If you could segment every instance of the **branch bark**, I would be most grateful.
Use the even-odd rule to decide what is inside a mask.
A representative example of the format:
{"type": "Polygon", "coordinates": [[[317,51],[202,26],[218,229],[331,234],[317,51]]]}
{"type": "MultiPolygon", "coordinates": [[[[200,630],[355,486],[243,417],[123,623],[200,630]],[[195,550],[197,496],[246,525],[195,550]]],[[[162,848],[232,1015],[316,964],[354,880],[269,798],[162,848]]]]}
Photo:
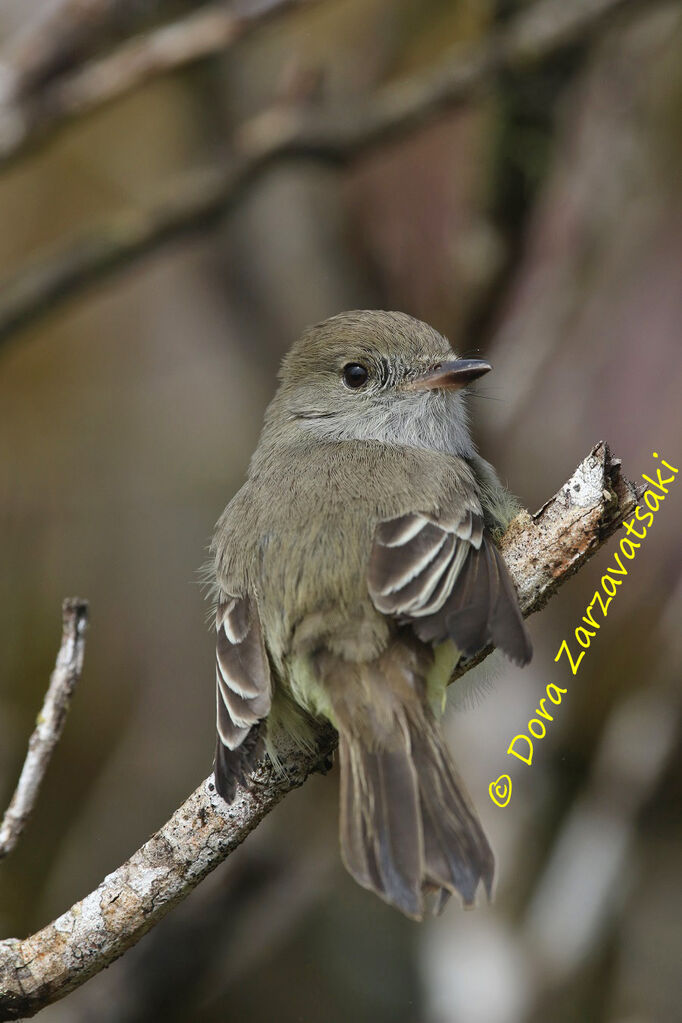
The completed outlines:
{"type": "MultiPolygon", "coordinates": [[[[283,744],[281,751],[287,774],[278,776],[269,764],[263,764],[254,775],[251,789],[242,791],[229,809],[215,794],[212,777],[203,782],[160,830],[125,863],[102,881],[98,888],[45,928],[24,940],[8,939],[0,943],[0,1021],[30,1016],[78,986],[120,956],[235,849],[287,792],[303,783],[311,772],[324,769],[337,742],[332,730],[320,730],[316,750],[305,754],[283,744]]],[[[562,489],[533,517],[522,513],[512,524],[500,543],[520,595],[524,614],[540,609],[561,584],[582,566],[634,508],[638,495],[603,442],[597,445],[562,489]]]]}
{"type": "Polygon", "coordinates": [[[54,750],[62,734],[72,695],[82,671],[85,641],[84,636],[88,619],[88,603],[75,597],[64,601],[62,609],[63,622],[61,643],[56,663],[35,729],[30,738],[26,757],[15,792],[0,825],[0,860],[14,849],[34,809],[42,782],[54,750]]]}
{"type": "Polygon", "coordinates": [[[0,286],[0,343],[87,286],[173,241],[211,226],[231,210],[269,167],[286,160],[306,158],[341,166],[424,125],[436,117],[467,102],[491,86],[502,71],[529,67],[549,58],[567,46],[587,39],[616,14],[643,1],[635,0],[541,0],[517,16],[506,29],[469,53],[456,52],[430,71],[384,87],[362,107],[344,105],[328,109],[275,106],[247,122],[231,141],[231,154],[222,167],[177,180],[152,209],[126,213],[82,239],[28,266],[0,286]]]}

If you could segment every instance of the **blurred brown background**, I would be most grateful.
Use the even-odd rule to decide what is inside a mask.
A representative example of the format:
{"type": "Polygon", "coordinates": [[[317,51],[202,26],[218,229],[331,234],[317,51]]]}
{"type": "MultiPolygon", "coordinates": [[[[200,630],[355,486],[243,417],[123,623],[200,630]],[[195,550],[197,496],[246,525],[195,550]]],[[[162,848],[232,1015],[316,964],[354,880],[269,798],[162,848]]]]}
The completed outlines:
{"type": "MultiPolygon", "coordinates": [[[[60,599],[76,593],[92,601],[85,671],[34,817],[17,851],[0,865],[0,932],[22,936],[65,910],[144,841],[210,770],[213,744],[213,649],[198,574],[215,520],[244,477],[282,354],[305,325],[349,307],[401,308],[446,332],[460,354],[485,354],[496,367],[471,401],[480,449],[532,511],[553,494],[597,441],[606,438],[632,478],[652,470],[654,449],[675,466],[682,460],[682,8],[679,2],[573,2],[541,4],[550,33],[569,10],[586,12],[585,24],[559,46],[537,39],[526,56],[485,79],[465,102],[335,166],[328,159],[276,160],[223,216],[151,250],[4,337],[0,352],[0,807],[9,801],[58,646],[60,599]]],[[[615,549],[614,539],[530,624],[536,656],[525,672],[503,665],[493,692],[473,708],[447,714],[451,745],[497,853],[496,900],[465,914],[453,901],[441,918],[416,927],[355,886],[338,863],[335,774],[315,779],[287,798],[235,855],[122,960],[41,1016],[51,1023],[232,1020],[534,1023],[545,1020],[665,1023],[682,1018],[679,994],[682,830],[679,751],[682,582],[679,537],[682,492],[673,487],[576,679],[552,660],[562,639],[572,633],[615,549]],[[523,728],[548,680],[570,688],[532,767],[513,766],[514,798],[505,811],[491,805],[488,782],[510,768],[505,746],[523,728]]],[[[241,126],[269,107],[354,118],[380,89],[463,59],[537,9],[519,0],[326,0],[273,17],[223,52],[151,80],[53,134],[0,168],[0,272],[7,282],[85,233],[151,208],[187,171],[228,165],[241,126]]],[[[81,63],[202,4],[122,0],[101,4],[103,29],[66,56],[45,89],[81,63]]],[[[50,6],[39,0],[4,0],[0,28],[9,67],[50,6]]],[[[79,5],[62,3],[62,30],[79,5]]]]}

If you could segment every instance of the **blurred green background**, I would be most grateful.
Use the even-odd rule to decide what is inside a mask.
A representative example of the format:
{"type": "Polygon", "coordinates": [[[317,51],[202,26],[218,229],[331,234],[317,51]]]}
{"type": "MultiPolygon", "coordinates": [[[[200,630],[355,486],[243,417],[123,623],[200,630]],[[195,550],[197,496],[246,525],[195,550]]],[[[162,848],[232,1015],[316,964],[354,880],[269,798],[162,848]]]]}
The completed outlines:
{"type": "MultiPolygon", "coordinates": [[[[58,647],[61,599],[76,593],[92,602],[84,674],[34,816],[16,852],[0,865],[0,932],[21,937],[63,912],[144,841],[211,769],[214,723],[213,646],[198,576],[215,520],[243,479],[282,355],[304,326],[346,308],[397,308],[433,323],[462,355],[484,354],[496,368],[471,400],[478,446],[531,511],[554,493],[598,440],[606,439],[632,479],[652,470],[654,449],[678,467],[682,459],[682,9],[679,2],[626,3],[566,46],[498,74],[464,104],[339,167],[314,159],[273,163],[227,216],[153,251],[16,332],[0,348],[0,804],[9,802],[58,647]]],[[[524,672],[502,664],[493,690],[471,708],[447,712],[450,745],[497,854],[495,901],[465,913],[453,901],[441,918],[415,926],[352,884],[338,858],[336,772],[289,796],[236,853],[117,964],[41,1015],[48,1023],[182,1021],[525,1023],[584,1021],[663,1023],[682,1018],[679,994],[682,832],[679,747],[682,590],[679,532],[682,492],[672,488],[576,679],[552,659],[590,601],[615,547],[615,539],[530,623],[536,656],[524,672]],[[570,689],[530,769],[503,756],[551,680],[570,689]],[[488,799],[487,783],[508,769],[514,781],[514,799],[504,811],[488,799]]],[[[8,281],[47,252],[131,210],[146,211],[185,170],[221,165],[241,124],[272,105],[359,112],[385,83],[430,73],[453,53],[474,51],[529,8],[518,0],[325,0],[272,19],[223,53],[147,84],[66,128],[0,171],[0,274],[8,281]]],[[[102,52],[195,4],[126,2],[122,18],[92,45],[102,52]]],[[[40,0],[5,0],[0,9],[0,35],[7,53],[45,11],[40,0]]]]}

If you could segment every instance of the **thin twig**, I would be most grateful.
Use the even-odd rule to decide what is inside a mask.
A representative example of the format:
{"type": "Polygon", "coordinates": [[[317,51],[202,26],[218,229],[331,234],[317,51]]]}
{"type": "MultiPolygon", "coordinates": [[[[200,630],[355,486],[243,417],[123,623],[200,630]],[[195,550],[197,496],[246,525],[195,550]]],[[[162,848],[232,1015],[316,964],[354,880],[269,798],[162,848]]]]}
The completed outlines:
{"type": "Polygon", "coordinates": [[[527,66],[545,60],[570,43],[588,38],[607,17],[642,0],[542,0],[513,20],[502,35],[490,39],[468,55],[458,51],[433,70],[383,88],[362,106],[345,105],[330,109],[294,108],[278,105],[247,122],[232,140],[230,157],[222,167],[192,175],[173,183],[152,209],[125,213],[83,238],[33,263],[0,285],[0,343],[87,286],[173,241],[211,226],[229,212],[270,166],[291,158],[306,158],[341,165],[412,131],[491,86],[497,74],[505,68],[527,66]]]}
{"type": "Polygon", "coordinates": [[[30,738],[26,757],[16,789],[0,826],[0,859],[8,855],[15,847],[34,809],[42,782],[57,744],[61,736],[74,689],[81,675],[85,642],[84,635],[88,619],[88,603],[77,598],[70,598],[63,601],[62,612],[63,619],[61,643],[53,673],[35,729],[30,738]]]}
{"type": "MultiPolygon", "coordinates": [[[[336,742],[334,734],[328,730],[319,732],[317,749],[309,753],[283,746],[280,750],[287,774],[276,774],[268,763],[259,768],[248,791],[240,790],[236,802],[229,808],[216,796],[212,776],[196,789],[168,822],[122,866],[107,876],[97,888],[50,925],[24,940],[10,939],[0,942],[0,1021],[30,1016],[86,981],[134,944],[244,840],[260,821],[288,791],[304,782],[309,774],[324,767],[336,742]]],[[[604,444],[598,444],[561,491],[532,518],[520,515],[500,543],[527,614],[542,606],[557,588],[591,557],[601,544],[634,509],[637,494],[604,444]]]]}

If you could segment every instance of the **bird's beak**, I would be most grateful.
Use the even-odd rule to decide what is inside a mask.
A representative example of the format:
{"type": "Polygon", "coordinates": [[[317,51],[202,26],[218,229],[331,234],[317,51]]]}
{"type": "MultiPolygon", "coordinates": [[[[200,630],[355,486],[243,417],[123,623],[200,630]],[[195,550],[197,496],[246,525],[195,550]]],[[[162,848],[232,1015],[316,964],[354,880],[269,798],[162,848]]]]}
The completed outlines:
{"type": "Polygon", "coordinates": [[[474,359],[459,359],[440,363],[430,369],[422,375],[410,381],[406,386],[410,389],[438,389],[459,390],[491,370],[492,366],[485,361],[474,359]]]}

